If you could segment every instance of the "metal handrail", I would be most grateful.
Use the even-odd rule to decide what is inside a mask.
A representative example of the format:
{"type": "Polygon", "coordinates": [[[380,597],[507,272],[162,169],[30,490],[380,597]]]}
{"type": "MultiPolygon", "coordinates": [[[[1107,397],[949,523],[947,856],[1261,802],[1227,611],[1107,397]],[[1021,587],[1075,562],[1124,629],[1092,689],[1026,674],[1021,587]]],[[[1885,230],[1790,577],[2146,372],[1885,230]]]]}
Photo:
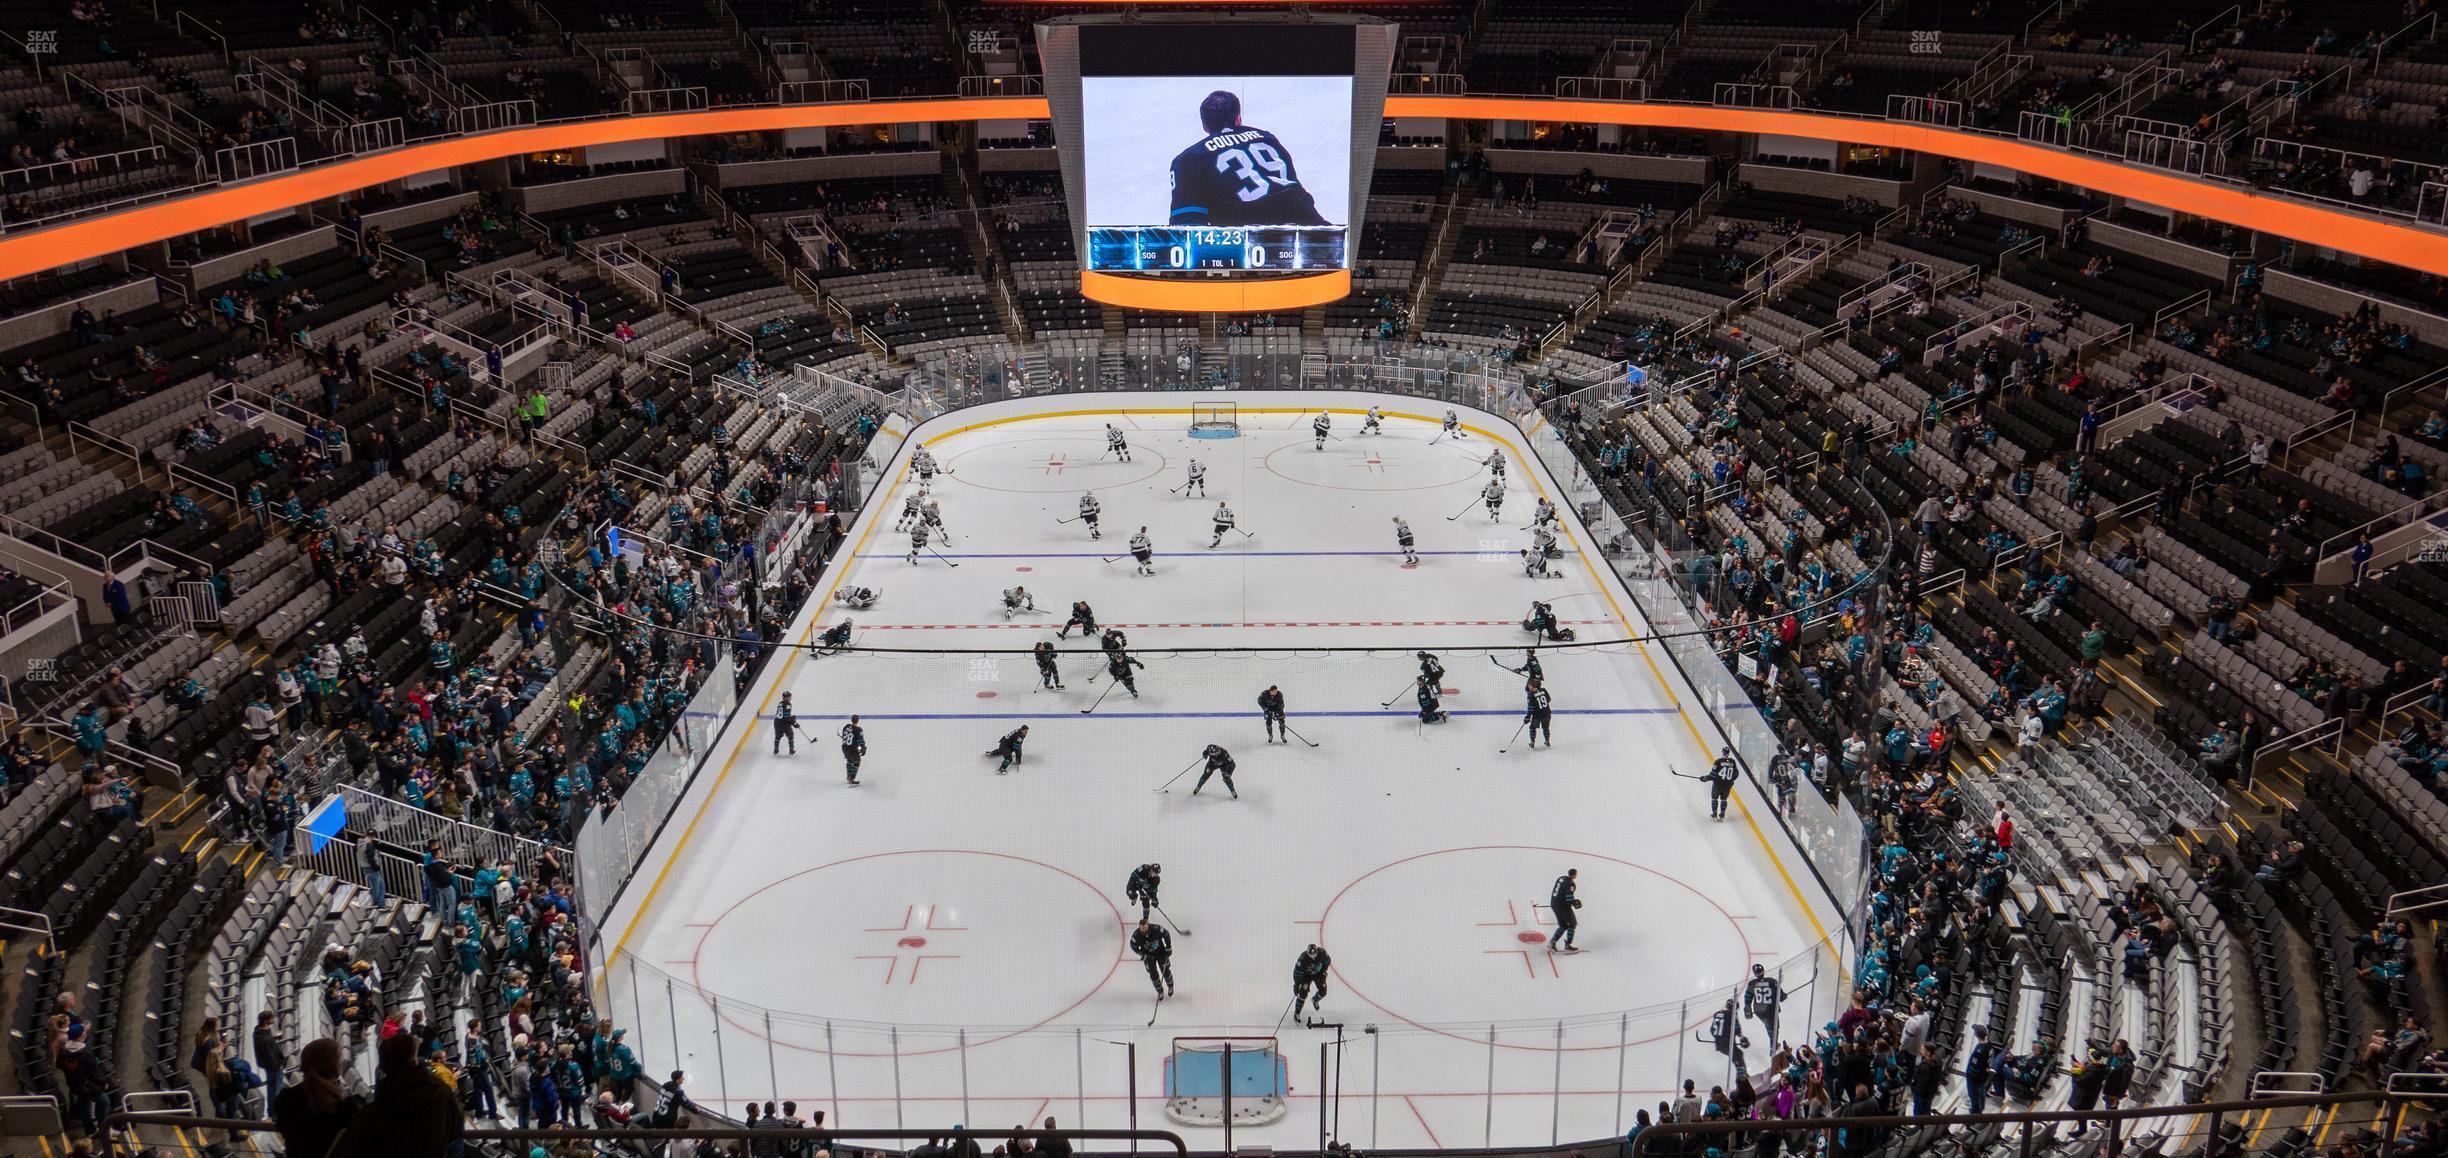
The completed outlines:
{"type": "MultiPolygon", "coordinates": [[[[725,1126],[693,1129],[624,1128],[620,1129],[561,1129],[469,1128],[462,1136],[477,1141],[568,1142],[638,1142],[709,1140],[732,1141],[758,1139],[820,1137],[833,1140],[920,1140],[962,1135],[981,1143],[1058,1137],[1074,1141],[1128,1141],[1133,1143],[1152,1142],[1168,1145],[1177,1158],[1188,1158],[1190,1148],[1178,1134],[1169,1130],[1131,1129],[969,1129],[956,1127],[825,1129],[821,1131],[756,1129],[725,1126]]],[[[150,1113],[122,1111],[104,1118],[104,1135],[114,1137],[138,1127],[153,1126],[265,1134],[277,1133],[278,1127],[271,1121],[197,1116],[191,1113],[150,1113]]]]}

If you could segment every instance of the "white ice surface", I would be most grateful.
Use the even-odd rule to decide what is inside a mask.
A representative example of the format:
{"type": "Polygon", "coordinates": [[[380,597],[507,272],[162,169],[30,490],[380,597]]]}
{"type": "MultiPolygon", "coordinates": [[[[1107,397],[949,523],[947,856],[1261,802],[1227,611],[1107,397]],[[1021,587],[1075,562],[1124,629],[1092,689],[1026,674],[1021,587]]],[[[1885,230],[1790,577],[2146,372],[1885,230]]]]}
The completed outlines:
{"type": "MultiPolygon", "coordinates": [[[[1502,523],[1474,503],[1486,435],[1432,442],[1433,424],[1398,418],[1364,439],[1356,412],[1335,415],[1336,441],[1313,450],[1306,413],[1257,409],[1295,396],[1239,394],[1242,438],[1191,440],[1184,414],[1120,414],[1134,461],[1102,457],[1104,415],[1040,416],[932,438],[934,455],[955,472],[935,485],[953,541],[911,566],[891,521],[915,480],[890,463],[891,489],[854,531],[847,583],[882,589],[879,606],[856,617],[865,647],[1024,649],[1059,626],[1071,599],[1086,599],[1145,656],[1136,700],[1119,691],[1083,716],[1106,684],[1074,631],[1061,691],[1041,691],[1026,655],[798,657],[750,691],[765,712],[788,689],[808,735],[796,756],[770,756],[771,724],[741,713],[692,799],[663,837],[680,851],[627,936],[610,984],[613,1006],[651,1069],[685,1066],[696,1098],[736,1113],[744,1101],[791,1098],[845,1126],[1127,1124],[1126,1043],[1136,1043],[1139,1123],[1161,1129],[1164,1061],[1175,1035],[1268,1034],[1288,1005],[1291,960],[1314,939],[1335,956],[1327,1015],[1345,1021],[1341,1136],[1363,1146],[1522,1144],[1608,1135],[1684,1077],[1722,1083],[1726,1063],[1691,1038],[1719,992],[1759,961],[1776,969],[1815,938],[1747,821],[1711,822],[1700,784],[1671,777],[1707,761],[1651,659],[1637,646],[1546,654],[1558,745],[1499,754],[1521,719],[1520,680],[1485,657],[1518,667],[1528,601],[1545,596],[1585,639],[1625,637],[1640,621],[1575,550],[1556,581],[1525,578],[1515,555],[1545,476],[1513,452],[1502,523]],[[1126,941],[1125,876],[1144,861],[1163,863],[1179,996],[1159,1006],[1126,941]],[[1546,953],[1548,884],[1573,866],[1582,870],[1582,954],[1546,953]],[[1407,689],[1419,645],[1444,655],[1449,723],[1420,727],[1407,689]],[[1156,791],[1212,741],[1236,754],[1239,801],[1188,776],[1156,791]],[[1254,696],[1278,683],[1309,746],[1263,744],[1254,696]],[[846,785],[832,734],[855,711],[872,745],[859,787],[846,785]],[[1020,721],[1032,725],[1026,764],[1004,777],[980,754],[1020,721]],[[1107,562],[1142,523],[1157,542],[1156,576],[1107,562]],[[1376,653],[1168,654],[1168,648],[1381,647],[1376,653]],[[1063,524],[1085,488],[1104,503],[1104,539],[1063,524]],[[1226,499],[1248,531],[1209,551],[1208,510],[1226,499]],[[1048,613],[1005,623],[997,593],[1024,583],[1048,613]],[[1401,513],[1416,530],[1425,565],[1403,569],[1388,517],[1401,513]],[[1206,500],[1170,495],[1194,455],[1210,467],[1206,500]]],[[[1295,1095],[1290,1116],[1234,1140],[1315,1145],[1320,1045],[1337,1034],[1286,1023],[1280,1033],[1295,1095]]],[[[1789,1036],[1813,1004],[1807,963],[1790,974],[1789,1036]]],[[[1117,406],[1184,408],[1175,394],[1097,396],[1117,406]]],[[[1192,1146],[1219,1146],[1220,1131],[1195,1130],[1192,1146]]]]}

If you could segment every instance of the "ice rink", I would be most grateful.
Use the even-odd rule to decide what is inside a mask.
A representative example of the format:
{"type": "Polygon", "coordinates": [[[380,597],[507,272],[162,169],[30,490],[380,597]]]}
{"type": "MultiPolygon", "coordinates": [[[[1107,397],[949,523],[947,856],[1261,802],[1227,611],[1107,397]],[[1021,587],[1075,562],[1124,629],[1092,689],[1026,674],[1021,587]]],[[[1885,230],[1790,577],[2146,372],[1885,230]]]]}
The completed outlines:
{"type": "Polygon", "coordinates": [[[1637,643],[1541,652],[1556,712],[1552,749],[1509,741],[1523,717],[1521,616],[1540,597],[1584,640],[1625,640],[1644,624],[1568,509],[1559,579],[1526,578],[1518,558],[1536,499],[1559,492],[1507,422],[1465,410],[1467,437],[1439,437],[1427,402],[1386,396],[1383,434],[1359,433],[1368,395],[1240,392],[1076,395],[935,420],[916,436],[951,473],[933,484],[951,539],[913,565],[893,521],[916,482],[903,451],[823,584],[879,588],[871,611],[811,605],[791,639],[855,617],[861,648],[961,650],[792,657],[768,668],[692,790],[606,926],[610,1005],[651,1069],[686,1066],[696,1098],[735,1115],[746,1101],[793,1099],[845,1128],[1038,1122],[1116,1129],[1137,1120],[1214,1149],[1222,1132],[1171,1125],[1162,1110],[1167,1056],[1177,1035],[1278,1035],[1293,1091],[1289,1115],[1234,1142],[1314,1145],[1323,1113],[1364,1148],[1533,1143],[1610,1135],[1680,1081],[1727,1082],[1727,1063],[1693,1033],[1754,962],[1786,974],[1788,1038],[1834,1001],[1835,965],[1746,809],[1712,822],[1699,773],[1709,760],[1662,656],[1637,643]],[[1129,635],[1140,694],[1110,693],[1092,642],[1061,640],[1063,690],[1042,690],[1026,648],[1054,637],[1074,599],[1129,635]],[[1123,883],[1140,863],[1161,862],[1179,995],[1160,1004],[1125,938],[1139,914],[1123,883]],[[1293,958],[1315,941],[1335,960],[1324,1029],[1285,1020],[1293,958]],[[1579,868],[1582,953],[1548,952],[1550,882],[1579,868]],[[1440,655],[1448,723],[1421,725],[1410,690],[1422,647],[1440,655]],[[1212,742],[1234,754],[1239,800],[1192,773],[1159,790],[1212,742]],[[1255,697],[1278,684],[1304,743],[1264,744],[1255,697]],[[1190,438],[1191,400],[1235,402],[1239,438],[1190,438]],[[871,744],[858,787],[846,783],[834,733],[855,712],[871,744]],[[773,755],[772,707],[789,691],[805,735],[795,755],[773,755]],[[1491,449],[1510,464],[1501,521],[1476,502],[1491,449]],[[1025,722],[1027,761],[1004,776],[982,752],[1025,722]],[[1143,524],[1155,542],[1155,575],[1135,575],[1124,542],[1143,524]],[[1102,540],[1069,519],[1088,490],[1104,505],[1102,540]],[[1242,529],[1211,550],[1210,510],[1229,501],[1242,529]],[[1041,613],[1005,619],[998,593],[1025,584],[1041,613]],[[1404,567],[1391,516],[1415,529],[1422,565],[1404,567]],[[1176,494],[1192,457],[1208,466],[1206,498],[1176,494]],[[1338,439],[1315,450],[1309,424],[1324,399],[1338,439]],[[1127,434],[1130,462],[1104,453],[1108,421],[1127,434]]]}

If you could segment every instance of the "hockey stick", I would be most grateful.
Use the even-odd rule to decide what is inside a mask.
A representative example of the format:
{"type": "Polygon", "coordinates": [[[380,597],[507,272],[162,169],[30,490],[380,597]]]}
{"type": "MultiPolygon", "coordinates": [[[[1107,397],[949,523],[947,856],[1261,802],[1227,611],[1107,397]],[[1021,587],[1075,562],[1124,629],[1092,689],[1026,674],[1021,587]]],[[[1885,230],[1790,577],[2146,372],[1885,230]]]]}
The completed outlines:
{"type": "Polygon", "coordinates": [[[1118,561],[1124,556],[1117,556],[1115,557],[1110,557],[1102,558],[1103,563],[1108,564],[1118,561]]]}
{"type": "Polygon", "coordinates": [[[1469,512],[1472,508],[1481,504],[1485,500],[1475,495],[1470,503],[1453,515],[1448,516],[1447,521],[1456,521],[1461,517],[1469,512]]]}
{"type": "Polygon", "coordinates": [[[1396,695],[1381,703],[1381,707],[1391,707],[1393,703],[1399,700],[1406,691],[1418,686],[1420,679],[1416,678],[1399,691],[1396,695]]]}
{"type": "Polygon", "coordinates": [[[1291,729],[1287,723],[1278,723],[1281,730],[1298,738],[1305,744],[1313,748],[1321,747],[1318,743],[1310,740],[1291,729]]]}
{"type": "Polygon", "coordinates": [[[1161,1005],[1163,998],[1163,994],[1160,990],[1152,1008],[1150,1018],[1146,1024],[1150,1027],[1154,1025],[1161,1010],[1161,1005]]]}
{"type": "Polygon", "coordinates": [[[1301,997],[1296,995],[1292,1002],[1287,1004],[1286,1008],[1276,1024],[1274,1033],[1279,1035],[1282,1024],[1289,1018],[1294,1008],[1300,1003],[1301,997]]]}
{"type": "Polygon", "coordinates": [[[1444,435],[1446,431],[1440,428],[1439,432],[1433,436],[1427,445],[1435,445],[1444,435]]]}
{"type": "Polygon", "coordinates": [[[1249,538],[1255,538],[1254,534],[1237,526],[1230,528],[1249,538]]]}
{"type": "Polygon", "coordinates": [[[1160,905],[1151,903],[1151,906],[1177,934],[1186,937],[1193,935],[1192,931],[1181,926],[1170,917],[1160,905]]]}
{"type": "Polygon", "coordinates": [[[1204,758],[1203,756],[1193,760],[1190,764],[1154,791],[1159,792],[1167,792],[1171,784],[1176,782],[1199,764],[1204,758]]]}
{"type": "Polygon", "coordinates": [[[1526,668],[1513,668],[1505,666],[1492,655],[1487,656],[1491,663],[1503,670],[1507,671],[1513,674],[1520,675],[1526,671],[1526,668]]]}
{"type": "Polygon", "coordinates": [[[1504,747],[1500,748],[1500,755],[1508,752],[1512,743],[1517,741],[1530,721],[1530,717],[1526,714],[1513,736],[1504,747]]]}
{"type": "Polygon", "coordinates": [[[1081,517],[1074,517],[1070,518],[1057,518],[1058,525],[1066,525],[1072,523],[1081,521],[1081,517]]]}
{"type": "Polygon", "coordinates": [[[1107,684],[1106,688],[1100,693],[1095,702],[1087,708],[1080,709],[1081,714],[1090,714],[1101,704],[1106,695],[1110,693],[1112,687],[1117,685],[1119,681],[1115,681],[1107,684]]]}
{"type": "Polygon", "coordinates": [[[1670,775],[1681,778],[1692,779],[1698,781],[1708,782],[1713,780],[1713,777],[1682,773],[1670,767],[1668,770],[1670,775]]]}
{"type": "Polygon", "coordinates": [[[960,564],[943,556],[931,547],[927,547],[927,553],[934,556],[940,560],[946,562],[949,567],[957,568],[960,564]]]}

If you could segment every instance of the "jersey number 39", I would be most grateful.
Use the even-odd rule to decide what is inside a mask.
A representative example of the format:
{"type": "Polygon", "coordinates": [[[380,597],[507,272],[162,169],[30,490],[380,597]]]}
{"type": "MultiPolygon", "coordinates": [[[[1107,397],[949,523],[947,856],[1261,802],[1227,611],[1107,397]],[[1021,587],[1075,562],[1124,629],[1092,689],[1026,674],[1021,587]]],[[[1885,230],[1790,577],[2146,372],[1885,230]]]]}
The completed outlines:
{"type": "Polygon", "coordinates": [[[1286,186],[1293,184],[1288,165],[1278,151],[1264,142],[1255,142],[1245,149],[1237,147],[1225,150],[1215,156],[1217,172],[1227,172],[1242,184],[1234,191],[1241,201],[1247,202],[1259,200],[1270,192],[1270,183],[1286,186]]]}

